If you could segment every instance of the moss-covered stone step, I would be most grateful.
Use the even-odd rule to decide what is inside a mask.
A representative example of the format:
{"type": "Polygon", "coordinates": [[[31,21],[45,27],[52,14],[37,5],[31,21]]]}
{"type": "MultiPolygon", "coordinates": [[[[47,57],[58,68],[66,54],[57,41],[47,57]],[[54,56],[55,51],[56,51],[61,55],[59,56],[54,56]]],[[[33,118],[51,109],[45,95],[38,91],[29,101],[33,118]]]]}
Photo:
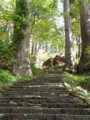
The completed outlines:
{"type": "Polygon", "coordinates": [[[41,93],[41,94],[44,93],[55,93],[59,94],[57,93],[62,94],[66,94],[70,92],[66,91],[62,91],[58,90],[57,92],[57,90],[51,91],[34,91],[22,90],[17,90],[19,91],[15,90],[17,91],[13,90],[15,91],[9,90],[11,91],[6,91],[2,93],[2,95],[6,95],[15,94],[28,94],[41,93]]]}
{"type": "Polygon", "coordinates": [[[90,109],[88,108],[83,108],[85,109],[79,108],[36,108],[22,107],[14,107],[16,108],[12,107],[7,108],[9,107],[0,107],[0,113],[6,113],[21,114],[28,114],[26,113],[31,114],[40,114],[38,113],[45,114],[66,114],[70,115],[68,114],[73,115],[90,115],[90,109]]]}
{"type": "Polygon", "coordinates": [[[41,88],[43,89],[38,88],[34,89],[33,88],[31,89],[18,89],[14,90],[16,89],[11,89],[7,91],[6,92],[6,93],[17,92],[22,92],[20,93],[24,92],[28,92],[26,93],[31,92],[61,92],[59,93],[65,92],[63,93],[67,92],[66,93],[69,91],[65,90],[53,89],[45,88],[47,89],[41,88]]]}
{"type": "Polygon", "coordinates": [[[42,107],[53,108],[87,108],[87,104],[73,103],[42,103],[41,105],[42,107]]]}
{"type": "Polygon", "coordinates": [[[90,115],[75,115],[61,114],[44,114],[38,113],[40,114],[1,114],[0,117],[1,115],[0,119],[3,120],[16,120],[14,119],[18,120],[16,119],[23,120],[28,120],[26,119],[31,120],[29,119],[35,120],[39,120],[37,119],[42,120],[90,120],[90,115]]]}
{"type": "Polygon", "coordinates": [[[64,82],[60,79],[62,78],[54,77],[49,77],[45,76],[45,77],[34,79],[33,79],[30,81],[26,81],[22,82],[14,83],[14,85],[35,85],[39,84],[40,85],[48,83],[62,83],[64,82]]]}
{"type": "MultiPolygon", "coordinates": [[[[40,99],[45,99],[45,95],[42,95],[42,96],[38,94],[34,95],[33,94],[31,95],[32,94],[28,95],[24,95],[26,94],[22,95],[18,94],[19,95],[11,95],[5,96],[2,98],[0,98],[0,100],[3,99],[10,99],[8,98],[13,99],[21,99],[19,98],[26,99],[35,99],[33,98],[40,99]]],[[[62,98],[60,98],[59,94],[58,96],[56,95],[50,94],[52,95],[46,95],[46,100],[48,98],[57,99],[68,99],[66,97],[62,96],[60,97],[62,98]]],[[[72,99],[73,97],[72,96],[68,96],[68,98],[72,99]]],[[[63,94],[62,93],[62,95],[63,95],[63,94]]]]}
{"type": "Polygon", "coordinates": [[[34,107],[39,108],[37,107],[50,108],[87,108],[87,104],[71,103],[47,103],[37,104],[39,103],[33,104],[35,103],[31,104],[33,103],[28,103],[24,102],[14,103],[12,100],[11,103],[0,103],[0,107],[34,107]]]}
{"type": "Polygon", "coordinates": [[[19,91],[25,90],[32,91],[42,91],[40,92],[45,91],[67,91],[67,89],[63,87],[58,87],[54,86],[56,87],[47,86],[39,87],[40,86],[34,87],[30,86],[32,87],[19,87],[21,88],[17,87],[14,87],[10,89],[7,90],[9,91],[13,90],[12,91],[20,90],[19,91]]]}
{"type": "Polygon", "coordinates": [[[4,103],[3,102],[13,101],[17,102],[21,101],[26,102],[31,102],[34,101],[32,102],[36,101],[38,102],[39,101],[45,101],[51,103],[49,102],[54,103],[60,102],[64,103],[62,102],[67,103],[77,103],[82,102],[82,100],[76,97],[44,97],[38,96],[35,96],[31,97],[23,97],[19,98],[21,97],[14,98],[16,97],[12,98],[0,98],[0,102],[4,103]]]}
{"type": "MultiPolygon", "coordinates": [[[[28,81],[26,82],[21,82],[13,84],[14,85],[9,87],[16,87],[14,86],[18,87],[20,87],[24,86],[22,87],[27,86],[31,86],[29,85],[34,86],[38,86],[36,85],[43,86],[49,86],[47,85],[52,86],[64,85],[63,82],[59,81],[59,83],[58,83],[54,80],[53,82],[47,81],[49,82],[44,81],[43,84],[40,84],[37,82],[38,83],[34,85],[35,82],[34,81],[32,85],[32,82],[27,83],[29,82],[28,81]]],[[[40,83],[42,83],[41,80],[40,83]]]]}
{"type": "Polygon", "coordinates": [[[15,94],[7,96],[2,96],[4,97],[0,98],[0,100],[5,99],[11,99],[9,100],[14,99],[22,99],[20,98],[25,99],[74,99],[75,100],[79,98],[75,97],[74,97],[67,94],[62,94],[56,95],[53,93],[50,95],[42,95],[44,96],[37,94],[33,95],[35,94],[26,95],[28,94],[24,95],[26,94],[22,95],[13,95],[15,94]]]}
{"type": "Polygon", "coordinates": [[[2,93],[2,96],[5,97],[10,97],[23,96],[28,95],[26,96],[30,95],[34,95],[47,96],[55,96],[53,97],[58,96],[69,96],[69,93],[67,92],[59,92],[61,91],[57,92],[50,92],[52,91],[48,92],[29,92],[25,93],[27,92],[23,92],[19,93],[21,92],[15,92],[15,90],[13,94],[13,92],[6,92],[2,93]]]}
{"type": "Polygon", "coordinates": [[[41,103],[39,104],[46,103],[79,103],[83,101],[81,100],[73,100],[71,99],[67,100],[65,99],[66,100],[61,99],[63,100],[59,99],[50,99],[44,100],[40,99],[42,100],[38,99],[40,100],[34,99],[27,100],[23,99],[16,100],[14,99],[5,99],[7,100],[3,99],[4,100],[0,101],[0,103],[10,103],[12,101],[17,103],[21,102],[32,103],[39,103],[37,104],[41,103]]]}
{"type": "Polygon", "coordinates": [[[38,83],[34,85],[30,84],[32,83],[26,83],[28,82],[24,83],[23,82],[21,83],[15,84],[12,86],[10,86],[10,88],[15,87],[25,87],[26,85],[26,87],[30,86],[34,86],[33,87],[38,85],[39,86],[51,86],[52,87],[59,86],[63,87],[64,86],[63,82],[58,81],[60,82],[59,83],[55,82],[55,81],[51,83],[52,82],[45,82],[45,80],[43,84],[38,84],[38,83]]]}
{"type": "Polygon", "coordinates": [[[22,107],[17,107],[13,108],[15,107],[7,108],[9,107],[3,107],[5,108],[0,107],[0,113],[7,113],[20,114],[28,114],[26,113],[31,114],[40,114],[38,113],[45,114],[60,114],[62,112],[61,109],[62,108],[55,108],[57,109],[53,108],[36,108],[22,107]]]}

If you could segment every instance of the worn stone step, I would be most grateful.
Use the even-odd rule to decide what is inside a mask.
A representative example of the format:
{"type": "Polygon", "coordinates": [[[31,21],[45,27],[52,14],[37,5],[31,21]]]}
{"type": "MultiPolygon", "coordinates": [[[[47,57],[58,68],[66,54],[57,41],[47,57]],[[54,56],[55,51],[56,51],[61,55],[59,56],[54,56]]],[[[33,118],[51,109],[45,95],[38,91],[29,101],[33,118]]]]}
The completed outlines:
{"type": "Polygon", "coordinates": [[[40,100],[34,99],[31,100],[30,98],[30,100],[22,99],[17,100],[13,99],[7,99],[9,100],[4,100],[0,101],[0,103],[10,103],[12,101],[16,103],[22,102],[31,103],[35,103],[39,104],[46,103],[81,103],[83,101],[81,100],[77,100],[67,99],[69,100],[65,99],[53,99],[55,100],[51,99],[44,100],[40,99],[42,100],[38,99],[40,100]]]}
{"type": "Polygon", "coordinates": [[[77,97],[70,96],[69,94],[60,94],[56,95],[53,93],[50,94],[52,95],[46,95],[42,94],[44,95],[37,94],[33,95],[34,94],[27,95],[23,94],[25,95],[14,95],[4,96],[0,98],[0,100],[5,99],[22,99],[20,98],[25,99],[76,99],[77,97]]]}
{"type": "Polygon", "coordinates": [[[63,87],[64,86],[63,82],[58,82],[60,83],[54,82],[50,83],[52,82],[44,82],[44,84],[37,84],[33,85],[30,83],[26,83],[28,82],[24,83],[21,83],[15,84],[12,86],[10,86],[10,88],[15,87],[25,87],[34,86],[32,87],[37,86],[48,86],[52,87],[59,86],[63,87]]]}
{"type": "Polygon", "coordinates": [[[38,103],[34,104],[35,103],[31,104],[33,103],[28,103],[24,102],[14,103],[12,100],[11,103],[0,103],[0,107],[35,107],[39,108],[37,107],[50,108],[87,108],[87,104],[71,103],[48,103],[36,104],[38,103]]]}
{"type": "Polygon", "coordinates": [[[44,103],[40,106],[44,107],[51,108],[87,108],[87,104],[73,103],[44,103]]]}
{"type": "Polygon", "coordinates": [[[14,90],[16,89],[11,89],[5,92],[7,93],[14,92],[12,93],[17,92],[22,92],[20,93],[24,92],[28,92],[26,93],[31,92],[68,92],[68,91],[64,89],[65,90],[61,89],[62,90],[58,89],[53,89],[45,88],[47,89],[42,88],[44,89],[36,88],[37,89],[31,88],[33,89],[18,89],[14,90]]]}
{"type": "Polygon", "coordinates": [[[6,113],[21,114],[40,114],[38,113],[45,114],[66,114],[70,115],[68,114],[73,115],[90,115],[90,108],[83,108],[85,109],[79,108],[41,108],[43,107],[39,108],[35,108],[23,107],[17,107],[13,108],[15,107],[8,107],[10,108],[6,107],[2,108],[4,107],[0,107],[0,113],[6,113]]]}
{"type": "Polygon", "coordinates": [[[52,82],[44,82],[44,84],[38,84],[38,83],[34,85],[33,85],[30,83],[26,83],[28,82],[24,83],[21,83],[15,84],[12,86],[10,86],[10,88],[15,87],[31,87],[29,86],[34,87],[38,87],[36,86],[40,87],[47,86],[51,87],[55,87],[56,85],[56,87],[61,86],[59,87],[64,87],[64,86],[63,82],[58,82],[60,83],[54,82],[50,83],[52,82]]]}
{"type": "Polygon", "coordinates": [[[20,114],[40,114],[38,113],[45,114],[60,114],[61,112],[61,108],[56,109],[58,108],[54,109],[56,108],[32,108],[26,107],[22,107],[18,108],[20,107],[14,107],[16,108],[12,107],[8,108],[7,106],[6,108],[4,107],[5,108],[0,107],[0,113],[7,113],[20,114]]]}
{"type": "Polygon", "coordinates": [[[48,86],[38,87],[39,86],[34,87],[30,86],[32,87],[19,87],[21,88],[15,87],[7,90],[10,91],[20,91],[24,90],[33,91],[39,91],[37,92],[42,91],[40,92],[45,91],[67,91],[67,89],[63,87],[55,87],[57,86],[53,87],[48,87],[50,86],[46,87],[48,86]]]}
{"type": "Polygon", "coordinates": [[[55,96],[53,97],[58,96],[69,96],[68,90],[67,92],[62,92],[64,91],[60,92],[61,91],[57,92],[53,92],[49,91],[50,92],[26,92],[28,93],[24,92],[19,93],[21,92],[13,92],[15,93],[11,92],[6,92],[2,93],[3,98],[5,96],[6,97],[10,97],[23,96],[28,95],[26,96],[30,95],[34,95],[47,96],[55,96]]]}
{"type": "Polygon", "coordinates": [[[1,115],[0,119],[3,120],[12,120],[16,119],[23,120],[30,119],[28,120],[32,119],[32,120],[36,119],[37,120],[37,119],[42,120],[90,120],[90,115],[75,115],[61,114],[42,114],[38,113],[40,114],[1,114],[0,117],[1,115]]]}
{"type": "Polygon", "coordinates": [[[60,77],[55,76],[57,77],[51,77],[49,74],[49,77],[45,75],[46,76],[41,78],[35,79],[30,80],[32,81],[26,81],[22,82],[14,83],[14,85],[35,85],[39,84],[40,85],[48,83],[63,83],[63,82],[60,77]]]}
{"type": "Polygon", "coordinates": [[[0,102],[4,103],[3,102],[13,101],[17,102],[21,101],[26,102],[24,101],[29,102],[34,101],[32,102],[37,101],[45,101],[50,103],[51,101],[51,103],[55,102],[59,102],[70,103],[77,103],[75,102],[79,103],[77,102],[82,102],[82,100],[76,97],[69,97],[71,96],[67,97],[45,97],[38,96],[34,96],[30,97],[23,97],[19,98],[21,97],[18,97],[14,98],[16,97],[12,98],[0,98],[0,102]]]}
{"type": "Polygon", "coordinates": [[[50,92],[54,93],[52,92],[56,93],[56,92],[61,94],[70,93],[68,91],[64,91],[56,90],[52,91],[54,90],[50,91],[35,91],[31,90],[33,91],[23,90],[17,90],[19,91],[15,90],[17,91],[13,90],[15,91],[10,90],[8,91],[6,91],[2,93],[2,95],[9,94],[31,94],[36,92],[37,93],[43,93],[41,92],[45,93],[50,92]]]}

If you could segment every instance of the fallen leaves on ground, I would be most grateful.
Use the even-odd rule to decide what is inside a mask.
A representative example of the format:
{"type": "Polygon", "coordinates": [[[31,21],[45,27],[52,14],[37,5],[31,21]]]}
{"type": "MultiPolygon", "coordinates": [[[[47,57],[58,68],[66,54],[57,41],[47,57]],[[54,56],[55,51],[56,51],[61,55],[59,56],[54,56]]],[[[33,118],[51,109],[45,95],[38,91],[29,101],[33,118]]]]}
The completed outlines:
{"type": "Polygon", "coordinates": [[[69,96],[69,94],[59,94],[59,96],[69,96]]]}

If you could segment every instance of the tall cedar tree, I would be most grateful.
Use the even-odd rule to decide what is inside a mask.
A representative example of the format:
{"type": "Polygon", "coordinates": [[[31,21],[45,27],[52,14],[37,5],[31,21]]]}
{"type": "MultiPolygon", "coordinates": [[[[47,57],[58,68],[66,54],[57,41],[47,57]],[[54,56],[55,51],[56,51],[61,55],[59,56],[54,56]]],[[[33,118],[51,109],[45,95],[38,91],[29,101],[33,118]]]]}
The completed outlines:
{"type": "Polygon", "coordinates": [[[87,66],[87,62],[89,62],[90,60],[88,57],[88,55],[89,54],[85,53],[86,49],[90,44],[90,19],[89,8],[88,4],[89,0],[81,0],[80,3],[81,8],[80,13],[80,19],[81,23],[80,21],[81,25],[81,31],[82,45],[82,52],[81,56],[80,61],[77,68],[77,72],[80,73],[87,71],[89,69],[90,71],[90,65],[87,66]]]}
{"type": "Polygon", "coordinates": [[[30,53],[29,55],[30,49],[29,50],[30,44],[30,28],[29,24],[30,20],[29,21],[30,11],[30,0],[16,0],[16,15],[14,19],[14,28],[13,43],[13,47],[14,45],[16,50],[17,49],[16,57],[15,57],[17,61],[18,61],[13,70],[13,73],[17,75],[31,75],[32,71],[31,73],[30,60],[30,55],[29,57],[30,53]]]}

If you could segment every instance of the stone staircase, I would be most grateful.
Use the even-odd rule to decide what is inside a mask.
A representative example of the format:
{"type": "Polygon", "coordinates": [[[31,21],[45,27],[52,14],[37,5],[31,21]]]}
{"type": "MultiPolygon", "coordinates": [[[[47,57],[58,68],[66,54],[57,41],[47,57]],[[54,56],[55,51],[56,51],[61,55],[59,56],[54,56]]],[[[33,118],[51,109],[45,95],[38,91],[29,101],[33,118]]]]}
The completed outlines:
{"type": "Polygon", "coordinates": [[[80,99],[76,97],[71,96],[68,91],[67,88],[64,87],[62,79],[62,73],[58,71],[55,71],[51,70],[53,71],[48,71],[48,74],[43,76],[37,77],[39,78],[34,78],[30,81],[18,82],[20,83],[15,84],[8,89],[9,90],[4,91],[0,97],[0,120],[90,120],[90,108],[87,107],[87,104],[83,103],[84,102],[80,99]]]}

